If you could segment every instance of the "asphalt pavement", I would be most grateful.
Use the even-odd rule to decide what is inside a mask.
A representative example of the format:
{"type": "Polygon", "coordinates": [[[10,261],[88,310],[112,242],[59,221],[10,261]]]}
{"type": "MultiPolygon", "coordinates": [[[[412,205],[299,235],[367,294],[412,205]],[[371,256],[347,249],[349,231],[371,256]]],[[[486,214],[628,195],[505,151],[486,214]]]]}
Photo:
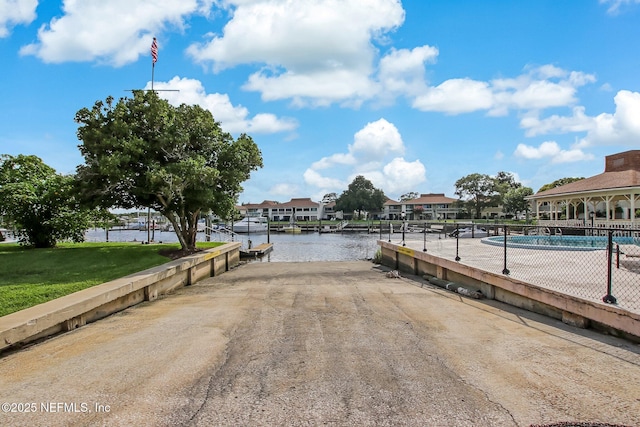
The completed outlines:
{"type": "Polygon", "coordinates": [[[469,299],[432,286],[415,277],[387,278],[386,269],[365,261],[352,262],[250,263],[152,302],[148,302],[0,358],[0,426],[263,426],[335,425],[340,426],[525,426],[569,421],[640,426],[640,345],[575,327],[494,301],[469,299]]]}

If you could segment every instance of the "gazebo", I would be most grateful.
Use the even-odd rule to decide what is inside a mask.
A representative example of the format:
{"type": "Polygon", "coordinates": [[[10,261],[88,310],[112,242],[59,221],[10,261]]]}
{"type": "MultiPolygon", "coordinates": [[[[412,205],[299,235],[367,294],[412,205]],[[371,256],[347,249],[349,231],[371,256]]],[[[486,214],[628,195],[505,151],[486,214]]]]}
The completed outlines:
{"type": "Polygon", "coordinates": [[[537,193],[527,198],[532,202],[539,224],[543,225],[566,226],[596,226],[618,228],[636,228],[636,209],[640,209],[640,150],[633,150],[605,156],[605,169],[603,173],[558,187],[537,193]]]}

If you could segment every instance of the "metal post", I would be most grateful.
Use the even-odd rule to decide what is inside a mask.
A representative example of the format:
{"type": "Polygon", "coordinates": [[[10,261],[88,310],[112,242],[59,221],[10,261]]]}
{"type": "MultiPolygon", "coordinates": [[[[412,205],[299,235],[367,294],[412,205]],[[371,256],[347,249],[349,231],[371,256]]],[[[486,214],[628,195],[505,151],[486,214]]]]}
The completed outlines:
{"type": "Polygon", "coordinates": [[[390,219],[388,222],[389,228],[389,236],[388,240],[389,244],[391,242],[391,238],[392,226],[390,219]]]}
{"type": "Polygon", "coordinates": [[[456,241],[456,255],[455,259],[456,261],[460,261],[461,258],[459,256],[459,225],[460,224],[456,223],[456,231],[455,235],[456,241]]]}
{"type": "Polygon", "coordinates": [[[602,298],[603,302],[610,304],[617,304],[617,300],[612,294],[612,261],[613,245],[612,241],[613,231],[609,229],[608,234],[608,238],[607,255],[608,259],[607,280],[607,294],[602,298]]]}
{"type": "Polygon", "coordinates": [[[382,219],[380,219],[379,227],[380,240],[382,240],[382,219]]]}
{"type": "Polygon", "coordinates": [[[427,224],[425,221],[424,226],[423,235],[424,245],[423,252],[427,252],[426,244],[427,224]]]}
{"type": "Polygon", "coordinates": [[[403,211],[402,214],[402,246],[406,246],[405,237],[405,231],[406,225],[405,221],[406,215],[403,211]]]}
{"type": "Polygon", "coordinates": [[[508,275],[510,272],[507,267],[507,230],[508,226],[506,224],[504,227],[504,267],[502,273],[506,275],[508,275]]]}
{"type": "Polygon", "coordinates": [[[267,218],[267,243],[270,243],[270,219],[268,215],[267,218]]]}

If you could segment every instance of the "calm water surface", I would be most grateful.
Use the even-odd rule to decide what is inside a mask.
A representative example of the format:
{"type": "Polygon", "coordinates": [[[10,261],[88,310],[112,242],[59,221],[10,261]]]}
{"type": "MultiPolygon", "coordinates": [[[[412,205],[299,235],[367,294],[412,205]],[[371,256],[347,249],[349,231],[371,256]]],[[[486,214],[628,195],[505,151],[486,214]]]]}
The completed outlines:
{"type": "MultiPolygon", "coordinates": [[[[269,240],[273,244],[274,250],[262,258],[261,262],[297,262],[320,261],[343,261],[369,259],[373,258],[378,248],[377,242],[380,238],[380,234],[356,233],[302,233],[298,234],[278,233],[272,233],[268,236],[264,233],[253,233],[248,236],[244,234],[239,234],[234,237],[234,241],[240,241],[244,249],[248,248],[249,239],[254,247],[269,240]]],[[[109,242],[147,242],[147,232],[130,230],[116,231],[110,230],[109,235],[109,242]]],[[[155,231],[150,239],[155,242],[177,242],[176,233],[155,231]]],[[[101,229],[92,229],[86,233],[86,241],[93,242],[106,241],[106,232],[101,229]]],[[[212,241],[228,241],[227,237],[214,234],[210,237],[212,241]]],[[[392,236],[393,243],[401,240],[400,234],[396,234],[392,236]]],[[[205,233],[198,233],[198,242],[206,239],[205,233]]],[[[383,239],[387,240],[389,236],[384,234],[383,239]]]]}

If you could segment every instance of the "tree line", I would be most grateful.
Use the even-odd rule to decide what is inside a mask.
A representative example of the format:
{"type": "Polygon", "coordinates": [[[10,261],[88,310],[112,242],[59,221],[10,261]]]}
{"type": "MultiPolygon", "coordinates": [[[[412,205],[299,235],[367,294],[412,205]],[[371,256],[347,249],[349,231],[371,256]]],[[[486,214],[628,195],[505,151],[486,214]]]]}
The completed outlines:
{"type": "MultiPolygon", "coordinates": [[[[457,180],[455,184],[455,193],[459,198],[457,202],[462,217],[479,219],[482,215],[482,211],[488,208],[502,206],[502,211],[507,215],[528,214],[530,210],[530,204],[526,197],[534,194],[533,190],[517,181],[512,173],[502,171],[493,176],[477,173],[473,173],[457,180]]],[[[363,211],[374,212],[382,212],[384,203],[388,200],[383,191],[374,187],[371,182],[362,176],[357,176],[345,191],[339,196],[335,193],[329,193],[324,196],[323,203],[336,202],[335,211],[354,212],[360,217],[363,211]]],[[[563,178],[540,187],[539,192],[543,191],[573,182],[584,178],[563,178]]],[[[419,192],[407,192],[400,197],[400,202],[406,202],[420,198],[419,192]]]]}
{"type": "Polygon", "coordinates": [[[196,105],[182,105],[174,107],[151,91],[134,91],[132,98],[123,98],[116,102],[110,97],[76,113],[77,134],[84,163],[76,168],[76,173],[68,175],[59,174],[39,158],[31,155],[0,155],[0,212],[3,222],[18,231],[21,244],[41,248],[55,246],[56,242],[63,239],[82,241],[86,231],[94,221],[107,221],[111,216],[109,210],[115,208],[129,209],[144,207],[157,211],[171,223],[183,250],[195,251],[198,217],[210,213],[229,218],[242,190],[241,184],[250,177],[250,173],[263,166],[262,154],[250,136],[243,134],[235,139],[221,128],[210,112],[196,105]]]}

